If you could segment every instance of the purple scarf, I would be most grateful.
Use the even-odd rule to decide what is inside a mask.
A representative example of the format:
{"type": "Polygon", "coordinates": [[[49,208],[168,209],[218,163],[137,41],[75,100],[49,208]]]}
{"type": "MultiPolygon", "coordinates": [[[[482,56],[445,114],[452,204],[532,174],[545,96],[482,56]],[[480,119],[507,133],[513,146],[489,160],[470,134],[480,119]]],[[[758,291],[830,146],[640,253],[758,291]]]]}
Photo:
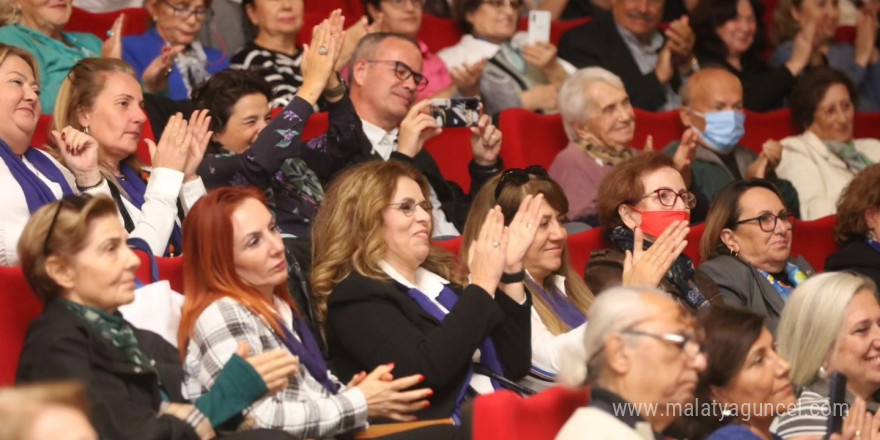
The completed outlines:
{"type": "MultiPolygon", "coordinates": [[[[145,194],[147,185],[134,169],[123,162],[119,166],[124,178],[116,178],[119,185],[123,188],[130,198],[130,200],[140,211],[145,201],[145,194]]],[[[175,221],[168,245],[164,254],[167,258],[175,254],[179,255],[182,249],[182,234],[180,226],[175,221]]],[[[120,210],[125,209],[121,205],[120,210]]]]}
{"type": "Polygon", "coordinates": [[[550,293],[546,291],[533,280],[529,277],[526,283],[528,289],[536,294],[541,296],[550,307],[555,315],[559,317],[571,329],[577,328],[586,322],[586,318],[582,312],[554,287],[550,293]]]}
{"type": "MultiPolygon", "coordinates": [[[[23,191],[25,196],[29,211],[32,214],[44,205],[59,200],[49,187],[41,180],[39,176],[26,166],[23,160],[18,157],[4,141],[0,138],[0,156],[23,191]]],[[[75,194],[60,170],[53,161],[32,147],[28,147],[23,156],[43,175],[61,186],[63,195],[70,195],[75,194]]]]}

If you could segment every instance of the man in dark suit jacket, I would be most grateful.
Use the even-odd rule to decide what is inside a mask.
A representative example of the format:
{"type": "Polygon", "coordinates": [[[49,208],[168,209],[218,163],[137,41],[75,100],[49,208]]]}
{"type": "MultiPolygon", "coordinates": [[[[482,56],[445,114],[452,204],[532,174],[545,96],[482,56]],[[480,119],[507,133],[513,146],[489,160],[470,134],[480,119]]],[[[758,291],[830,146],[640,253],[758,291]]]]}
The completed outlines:
{"type": "Polygon", "coordinates": [[[683,77],[691,74],[696,64],[692,53],[694,34],[686,16],[670,22],[667,30],[662,34],[656,27],[662,17],[664,0],[648,0],[635,2],[631,0],[613,0],[611,12],[597,11],[593,20],[564,34],[559,45],[559,56],[578,67],[601,66],[620,76],[624,82],[633,106],[650,111],[667,110],[679,107],[676,93],[683,77]]]}
{"type": "MultiPolygon", "coordinates": [[[[421,74],[422,58],[417,42],[406,37],[388,33],[374,33],[363,37],[352,58],[349,99],[344,99],[330,109],[330,126],[325,141],[359,151],[349,160],[352,164],[374,159],[397,160],[408,162],[427,176],[433,193],[429,198],[435,206],[433,214],[435,235],[458,235],[466,220],[471,198],[457,185],[444,179],[437,164],[429,153],[423,149],[424,142],[442,132],[435,119],[429,115],[430,100],[415,101],[421,84],[428,82],[421,74]]],[[[483,115],[477,127],[472,127],[471,148],[475,157],[469,164],[471,180],[470,194],[475,194],[484,183],[504,167],[500,159],[501,132],[490,122],[488,115],[483,115]]],[[[449,145],[449,148],[464,148],[457,145],[449,145]]]]}

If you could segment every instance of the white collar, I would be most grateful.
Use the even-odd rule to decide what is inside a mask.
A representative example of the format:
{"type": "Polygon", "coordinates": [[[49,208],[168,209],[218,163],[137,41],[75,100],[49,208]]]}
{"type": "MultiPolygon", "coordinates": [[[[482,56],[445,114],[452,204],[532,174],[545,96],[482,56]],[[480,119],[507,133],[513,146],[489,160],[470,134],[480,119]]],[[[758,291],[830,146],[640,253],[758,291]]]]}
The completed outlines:
{"type": "Polygon", "coordinates": [[[391,154],[396,148],[393,141],[397,139],[399,129],[395,128],[387,132],[383,129],[367,121],[362,119],[362,123],[363,131],[373,147],[373,151],[377,152],[384,160],[388,160],[391,154]],[[390,145],[379,145],[387,136],[391,142],[390,145]]]}
{"type": "Polygon", "coordinates": [[[439,275],[420,267],[415,271],[415,285],[407,280],[388,263],[384,260],[380,260],[378,264],[381,269],[390,277],[395,281],[403,285],[408,288],[413,288],[418,290],[430,298],[436,298],[440,293],[446,284],[451,283],[439,275]]]}
{"type": "MultiPolygon", "coordinates": [[[[563,296],[567,297],[567,294],[565,286],[565,280],[566,280],[564,276],[555,274],[551,274],[549,277],[550,281],[563,296]]],[[[526,273],[531,281],[537,284],[530,274],[526,269],[526,273]]]]}

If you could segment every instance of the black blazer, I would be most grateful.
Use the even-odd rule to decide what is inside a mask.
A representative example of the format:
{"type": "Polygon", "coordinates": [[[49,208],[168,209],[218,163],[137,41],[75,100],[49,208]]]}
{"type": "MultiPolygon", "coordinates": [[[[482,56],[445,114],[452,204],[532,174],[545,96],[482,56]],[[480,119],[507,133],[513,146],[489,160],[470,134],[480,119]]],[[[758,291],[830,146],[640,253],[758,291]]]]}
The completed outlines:
{"type": "Polygon", "coordinates": [[[424,311],[407,293],[408,289],[397,282],[376,280],[353,273],[336,286],[328,299],[327,334],[332,369],[343,381],[360,371],[370,371],[378,365],[394,362],[394,377],[423,374],[426,380],[417,387],[429,387],[434,391],[431,406],[414,414],[421,419],[449,418],[466,379],[473,355],[486,337],[491,335],[507,378],[516,381],[528,374],[531,362],[530,329],[531,300],[519,305],[502,292],[497,290],[494,301],[481,287],[472,284],[462,289],[453,287],[460,299],[441,323],[424,311]]]}
{"type": "MultiPolygon", "coordinates": [[[[198,439],[196,432],[184,421],[168,415],[156,416],[161,400],[157,376],[135,365],[107,341],[84,320],[64,307],[59,301],[50,301],[43,312],[29,327],[17,371],[16,383],[65,380],[78,380],[84,383],[91,406],[91,421],[102,439],[198,439]]],[[[140,348],[156,362],[155,366],[162,378],[163,388],[173,402],[187,403],[181,394],[182,370],[178,351],[157,335],[148,331],[136,330],[140,348]]]]}
{"type": "MultiPolygon", "coordinates": [[[[499,159],[495,166],[489,167],[480,166],[472,160],[468,166],[471,182],[469,196],[456,183],[446,180],[441,173],[438,165],[428,151],[422,149],[414,158],[394,151],[390,156],[390,160],[397,160],[410,164],[424,174],[437,195],[446,218],[461,231],[466,220],[471,202],[471,195],[475,196],[481,187],[492,177],[503,169],[503,162],[499,159]]],[[[343,145],[347,148],[328,148],[327,151],[356,150],[357,152],[347,159],[349,165],[382,158],[372,152],[373,148],[371,143],[364,133],[362,123],[348,95],[331,107],[329,115],[329,127],[326,136],[326,144],[343,145]]],[[[449,147],[470,148],[470,145],[449,147]]]]}
{"type": "Polygon", "coordinates": [[[826,259],[825,266],[825,271],[838,271],[849,270],[868,277],[873,280],[876,284],[880,285],[880,254],[872,248],[866,243],[861,241],[848,243],[844,248],[833,253],[826,259]]]}
{"type": "MultiPolygon", "coordinates": [[[[602,11],[595,14],[594,19],[565,33],[561,38],[558,51],[559,57],[579,68],[594,66],[600,66],[619,76],[624,83],[632,105],[643,110],[656,111],[665,104],[667,99],[664,85],[660,83],[653,70],[643,75],[618,31],[612,16],[609,12],[602,11]]],[[[679,80],[676,73],[670,82],[674,90],[678,90],[679,80]]]]}

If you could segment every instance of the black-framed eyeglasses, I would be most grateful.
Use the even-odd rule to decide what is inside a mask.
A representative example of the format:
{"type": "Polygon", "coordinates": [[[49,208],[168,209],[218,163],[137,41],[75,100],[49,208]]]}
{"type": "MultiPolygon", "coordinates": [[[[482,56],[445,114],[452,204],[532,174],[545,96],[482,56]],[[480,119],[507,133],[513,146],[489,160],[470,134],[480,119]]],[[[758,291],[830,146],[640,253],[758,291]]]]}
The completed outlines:
{"type": "Polygon", "coordinates": [[[696,337],[692,336],[674,333],[654,333],[633,329],[629,329],[621,332],[623,334],[649,337],[657,339],[675,346],[686,354],[692,358],[697,356],[702,350],[701,344],[696,337]]]}
{"type": "Polygon", "coordinates": [[[547,171],[542,165],[533,165],[524,169],[514,168],[506,170],[501,176],[495,190],[494,197],[497,202],[505,186],[509,184],[520,186],[526,183],[530,180],[530,176],[534,176],[545,180],[550,178],[547,171]]]}
{"type": "Polygon", "coordinates": [[[480,3],[485,4],[497,9],[501,9],[504,7],[509,7],[517,11],[522,9],[523,4],[521,1],[511,0],[485,0],[480,3]]]}
{"type": "Polygon", "coordinates": [[[388,3],[393,7],[397,9],[403,8],[408,3],[412,4],[414,8],[415,6],[420,8],[425,6],[426,0],[384,0],[388,3]]]}
{"type": "Polygon", "coordinates": [[[429,82],[427,78],[420,73],[415,71],[409,66],[401,61],[389,60],[367,60],[368,63],[374,63],[385,64],[393,67],[394,72],[397,78],[402,81],[405,81],[411,78],[419,91],[423,90],[427,87],[429,82]]]}
{"type": "Polygon", "coordinates": [[[660,204],[666,207],[674,207],[680,197],[682,200],[689,209],[693,209],[696,205],[696,198],[694,194],[686,190],[676,192],[672,189],[668,188],[659,188],[640,197],[639,200],[655,195],[656,195],[660,204]]]}
{"type": "Polygon", "coordinates": [[[757,222],[762,231],[767,232],[773,232],[776,228],[778,219],[788,224],[788,229],[793,229],[794,224],[793,221],[793,213],[784,211],[776,215],[769,213],[765,213],[756,217],[742,220],[736,222],[736,225],[752,222],[757,222]]]}
{"type": "Polygon", "coordinates": [[[191,16],[195,15],[196,19],[200,21],[212,18],[213,14],[213,10],[209,8],[201,8],[191,9],[185,6],[176,6],[166,0],[162,2],[171,9],[174,17],[184,21],[189,19],[191,16]]]}
{"type": "Polygon", "coordinates": [[[426,212],[430,215],[433,209],[433,205],[430,201],[426,200],[416,203],[414,200],[408,199],[402,202],[398,203],[392,203],[388,205],[388,207],[395,208],[403,212],[406,216],[411,217],[415,214],[417,207],[420,207],[426,212]]]}
{"type": "Polygon", "coordinates": [[[43,255],[46,256],[50,255],[50,250],[49,243],[52,236],[60,213],[64,205],[72,208],[78,212],[82,210],[86,203],[91,197],[91,196],[87,194],[79,195],[72,194],[63,196],[57,203],[56,210],[48,229],[44,240],[43,249],[43,255]]]}

